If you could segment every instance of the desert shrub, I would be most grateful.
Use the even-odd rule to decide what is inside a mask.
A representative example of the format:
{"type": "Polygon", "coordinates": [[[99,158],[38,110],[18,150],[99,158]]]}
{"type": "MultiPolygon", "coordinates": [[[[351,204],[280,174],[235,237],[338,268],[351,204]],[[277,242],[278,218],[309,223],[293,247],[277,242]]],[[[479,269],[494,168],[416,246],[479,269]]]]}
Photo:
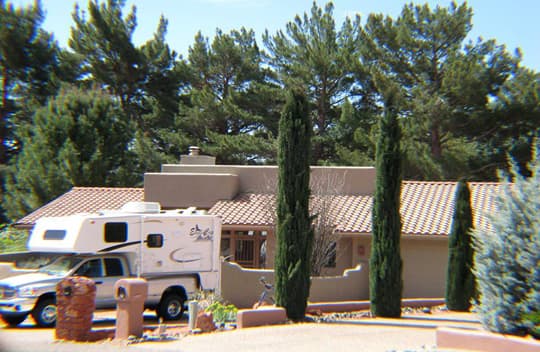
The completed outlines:
{"type": "Polygon", "coordinates": [[[227,302],[219,295],[214,292],[210,291],[200,291],[195,294],[194,299],[198,304],[198,308],[207,312],[211,312],[213,315],[213,319],[215,323],[219,324],[227,322],[235,321],[237,313],[237,307],[227,302]]]}
{"type": "Polygon", "coordinates": [[[213,315],[214,322],[220,324],[227,322],[236,321],[236,317],[238,309],[234,305],[230,304],[226,304],[219,302],[215,302],[208,306],[205,310],[212,313],[213,315]]]}
{"type": "Polygon", "coordinates": [[[475,256],[475,271],[479,300],[477,308],[481,322],[489,330],[496,332],[519,335],[532,334],[536,324],[528,316],[537,316],[540,309],[540,164],[539,157],[540,145],[537,141],[536,149],[529,167],[531,175],[528,179],[520,175],[518,167],[513,162],[508,180],[513,183],[506,183],[498,196],[496,213],[489,216],[491,227],[474,230],[475,256]]]}

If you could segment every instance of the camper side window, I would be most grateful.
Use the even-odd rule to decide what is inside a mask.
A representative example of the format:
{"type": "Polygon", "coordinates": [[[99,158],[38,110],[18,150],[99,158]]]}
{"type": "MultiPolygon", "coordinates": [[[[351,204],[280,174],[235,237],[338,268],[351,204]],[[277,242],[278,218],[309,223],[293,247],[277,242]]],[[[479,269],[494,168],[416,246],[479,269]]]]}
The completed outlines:
{"type": "Polygon", "coordinates": [[[163,247],[163,235],[161,234],[148,234],[146,243],[148,248],[159,248],[163,247]]]}
{"type": "Polygon", "coordinates": [[[43,237],[44,240],[62,240],[65,238],[66,234],[66,230],[46,230],[43,237]]]}
{"type": "Polygon", "coordinates": [[[122,223],[118,222],[113,222],[109,223],[105,223],[104,238],[105,242],[127,242],[127,223],[123,222],[122,223]]]}

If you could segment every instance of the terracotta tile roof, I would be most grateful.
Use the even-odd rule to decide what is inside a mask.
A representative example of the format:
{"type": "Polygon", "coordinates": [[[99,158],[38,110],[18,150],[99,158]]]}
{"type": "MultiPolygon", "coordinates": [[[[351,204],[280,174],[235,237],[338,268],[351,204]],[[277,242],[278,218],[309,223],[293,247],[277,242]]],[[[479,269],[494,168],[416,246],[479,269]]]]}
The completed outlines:
{"type": "MultiPolygon", "coordinates": [[[[454,206],[456,182],[430,182],[404,181],[401,194],[402,233],[410,235],[448,235],[450,231],[454,206]]],[[[219,201],[210,209],[210,213],[221,215],[224,225],[253,225],[272,226],[274,221],[269,210],[275,201],[274,196],[270,194],[262,194],[244,193],[232,200],[219,201]]],[[[337,231],[341,233],[371,233],[371,221],[372,195],[340,195],[331,197],[330,215],[337,231]]],[[[486,228],[488,224],[485,213],[495,211],[495,196],[502,184],[498,183],[470,183],[471,193],[471,201],[473,206],[475,226],[486,228]]],[[[314,202],[321,202],[320,197],[314,197],[314,202]]]]}
{"type": "MultiPolygon", "coordinates": [[[[447,235],[450,231],[453,211],[456,182],[432,182],[404,181],[402,189],[402,233],[410,235],[447,235]]],[[[94,212],[105,209],[118,209],[128,201],[142,201],[144,197],[144,188],[75,187],[70,191],[19,220],[16,225],[22,227],[31,227],[38,218],[45,216],[59,216],[85,212],[94,212]]],[[[240,225],[263,226],[272,226],[274,221],[271,211],[275,202],[275,196],[270,194],[242,193],[234,199],[218,201],[208,212],[221,216],[224,225],[235,226],[240,225]]],[[[362,234],[371,232],[371,221],[372,195],[337,195],[328,197],[329,216],[339,233],[362,234]]],[[[475,182],[470,184],[475,226],[485,228],[489,226],[485,213],[495,211],[495,196],[501,189],[502,183],[475,182]]],[[[324,202],[322,197],[314,196],[312,203],[317,204],[324,202]]]]}
{"type": "Polygon", "coordinates": [[[19,220],[15,225],[19,227],[32,227],[38,218],[46,216],[61,216],[87,212],[95,212],[101,210],[113,210],[118,209],[126,203],[130,201],[142,201],[144,197],[144,188],[122,188],[100,187],[73,187],[70,191],[55,199],[19,220]]]}
{"type": "Polygon", "coordinates": [[[440,235],[449,233],[452,219],[455,189],[457,182],[428,182],[406,181],[403,183],[401,199],[402,229],[403,233],[419,235],[430,234],[435,234],[440,235]]]}
{"type": "Polygon", "coordinates": [[[486,182],[473,182],[469,184],[471,191],[471,201],[473,208],[473,215],[476,228],[490,229],[489,219],[486,215],[489,213],[496,214],[497,196],[503,193],[504,189],[504,183],[486,182]]]}
{"type": "Polygon", "coordinates": [[[275,203],[275,198],[273,194],[243,193],[237,196],[234,200],[228,200],[218,201],[209,211],[209,213],[221,216],[224,225],[247,225],[270,226],[274,224],[273,216],[270,210],[272,209],[275,203]]]}

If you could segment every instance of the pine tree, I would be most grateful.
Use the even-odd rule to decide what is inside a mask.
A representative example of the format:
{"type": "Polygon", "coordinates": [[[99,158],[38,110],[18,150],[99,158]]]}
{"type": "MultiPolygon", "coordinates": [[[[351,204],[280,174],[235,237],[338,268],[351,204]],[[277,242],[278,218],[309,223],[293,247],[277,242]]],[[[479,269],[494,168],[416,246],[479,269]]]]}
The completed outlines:
{"type": "MultiPolygon", "coordinates": [[[[464,174],[471,175],[489,168],[493,177],[495,168],[482,162],[483,153],[501,149],[500,145],[492,146],[488,144],[495,131],[504,130],[506,126],[500,124],[501,118],[489,111],[493,97],[501,91],[502,84],[513,75],[520,58],[509,53],[503,45],[499,45],[493,40],[484,40],[480,38],[474,42],[466,42],[472,26],[473,10],[467,2],[457,3],[453,1],[447,7],[437,5],[434,9],[428,4],[405,4],[400,14],[396,19],[380,14],[369,14],[360,44],[362,48],[362,61],[368,65],[377,67],[389,78],[396,82],[406,91],[407,98],[398,108],[409,116],[404,120],[402,146],[404,157],[404,177],[416,179],[454,179],[464,174]]],[[[520,115],[519,124],[523,121],[520,115]]]]}
{"type": "Polygon", "coordinates": [[[298,91],[291,91],[288,95],[279,126],[279,136],[278,163],[279,169],[277,207],[277,249],[275,261],[276,293],[276,303],[286,309],[288,317],[293,320],[299,320],[304,318],[310,289],[310,259],[312,248],[313,235],[309,209],[310,149],[310,140],[312,130],[307,102],[304,94],[298,91]]]}
{"type": "MultiPolygon", "coordinates": [[[[313,150],[313,163],[332,162],[336,157],[335,149],[338,141],[332,133],[340,116],[339,109],[343,98],[364,95],[367,84],[368,76],[361,68],[358,43],[361,31],[360,17],[346,18],[339,28],[334,19],[334,5],[330,1],[322,8],[314,0],[310,11],[296,17],[286,25],[286,29],[277,31],[272,37],[267,30],[263,36],[263,41],[267,49],[270,65],[275,68],[279,79],[284,85],[301,84],[307,87],[308,99],[314,110],[313,116],[314,135],[312,140],[313,150]]],[[[358,105],[363,105],[362,99],[355,99],[358,105]]]]}
{"type": "Polygon", "coordinates": [[[401,168],[400,161],[401,154],[400,149],[400,130],[397,119],[397,114],[395,108],[394,93],[390,92],[386,100],[386,111],[380,122],[380,133],[377,145],[376,158],[376,185],[373,208],[372,247],[370,261],[370,291],[371,311],[374,315],[384,317],[401,317],[402,272],[402,262],[400,252],[401,220],[400,215],[401,168]]]}
{"type": "Polygon", "coordinates": [[[449,238],[449,250],[448,271],[446,285],[446,304],[449,310],[468,311],[471,305],[471,300],[474,296],[475,286],[475,280],[473,272],[473,255],[472,240],[470,232],[473,227],[472,211],[470,201],[470,191],[465,181],[460,181],[457,186],[455,200],[455,208],[453,216],[452,226],[449,238]]]}
{"type": "Polygon", "coordinates": [[[68,61],[71,57],[60,49],[50,33],[43,30],[41,26],[45,18],[45,14],[39,1],[25,7],[16,7],[11,3],[0,0],[0,149],[0,164],[7,164],[10,158],[18,152],[18,141],[15,135],[15,129],[22,124],[28,122],[30,112],[36,105],[40,105],[57,92],[58,81],[70,76],[67,63],[59,63],[60,59],[68,61]]]}
{"type": "Polygon", "coordinates": [[[19,129],[19,137],[22,142],[22,150],[10,164],[7,177],[5,197],[3,203],[11,219],[16,219],[39,207],[62,194],[74,186],[132,186],[141,181],[140,174],[128,167],[134,163],[134,157],[130,148],[134,132],[134,126],[128,121],[115,99],[99,90],[84,91],[77,89],[64,89],[45,106],[37,110],[33,116],[32,125],[19,129]]]}
{"type": "Polygon", "coordinates": [[[474,248],[475,272],[479,297],[479,305],[477,309],[481,322],[488,330],[506,334],[525,335],[535,328],[532,316],[540,314],[540,194],[540,142],[537,140],[535,152],[529,166],[531,177],[527,178],[519,174],[519,168],[515,162],[511,164],[511,184],[505,184],[498,198],[496,214],[490,214],[490,227],[473,231],[474,248]]]}
{"type": "Polygon", "coordinates": [[[262,54],[257,45],[254,31],[242,28],[228,33],[217,30],[216,34],[211,42],[200,33],[196,35],[194,44],[189,48],[188,62],[191,89],[182,107],[179,121],[182,130],[194,140],[190,143],[199,145],[205,152],[215,156],[220,164],[251,164],[275,160],[277,128],[280,112],[278,106],[282,106],[284,95],[281,88],[271,82],[270,71],[262,67],[262,54]]]}
{"type": "Polygon", "coordinates": [[[82,12],[76,4],[73,16],[75,24],[72,28],[69,45],[75,54],[82,59],[80,67],[86,74],[87,80],[105,90],[118,99],[125,115],[136,124],[137,132],[133,150],[138,154],[136,164],[132,167],[141,173],[151,170],[158,171],[160,163],[176,161],[180,154],[185,151],[189,143],[184,143],[186,134],[175,124],[180,98],[178,94],[187,83],[187,71],[185,63],[181,58],[177,61],[177,53],[170,49],[165,39],[168,22],[163,16],[159,19],[158,25],[153,37],[140,46],[136,46],[133,41],[133,35],[137,25],[136,9],[135,5],[124,15],[125,0],[108,0],[100,1],[90,0],[87,12],[82,12]]]}

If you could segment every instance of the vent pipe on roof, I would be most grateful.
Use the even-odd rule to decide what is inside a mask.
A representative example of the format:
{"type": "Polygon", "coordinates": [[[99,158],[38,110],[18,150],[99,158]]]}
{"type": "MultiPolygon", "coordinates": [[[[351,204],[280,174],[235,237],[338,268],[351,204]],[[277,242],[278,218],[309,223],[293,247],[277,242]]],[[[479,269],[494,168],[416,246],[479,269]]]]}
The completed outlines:
{"type": "Polygon", "coordinates": [[[215,157],[204,155],[200,155],[200,148],[197,146],[189,146],[189,155],[182,155],[180,159],[180,164],[199,165],[215,165],[215,157]]]}
{"type": "Polygon", "coordinates": [[[190,146],[189,149],[189,155],[192,156],[198,156],[200,151],[200,148],[196,146],[190,146]]]}

